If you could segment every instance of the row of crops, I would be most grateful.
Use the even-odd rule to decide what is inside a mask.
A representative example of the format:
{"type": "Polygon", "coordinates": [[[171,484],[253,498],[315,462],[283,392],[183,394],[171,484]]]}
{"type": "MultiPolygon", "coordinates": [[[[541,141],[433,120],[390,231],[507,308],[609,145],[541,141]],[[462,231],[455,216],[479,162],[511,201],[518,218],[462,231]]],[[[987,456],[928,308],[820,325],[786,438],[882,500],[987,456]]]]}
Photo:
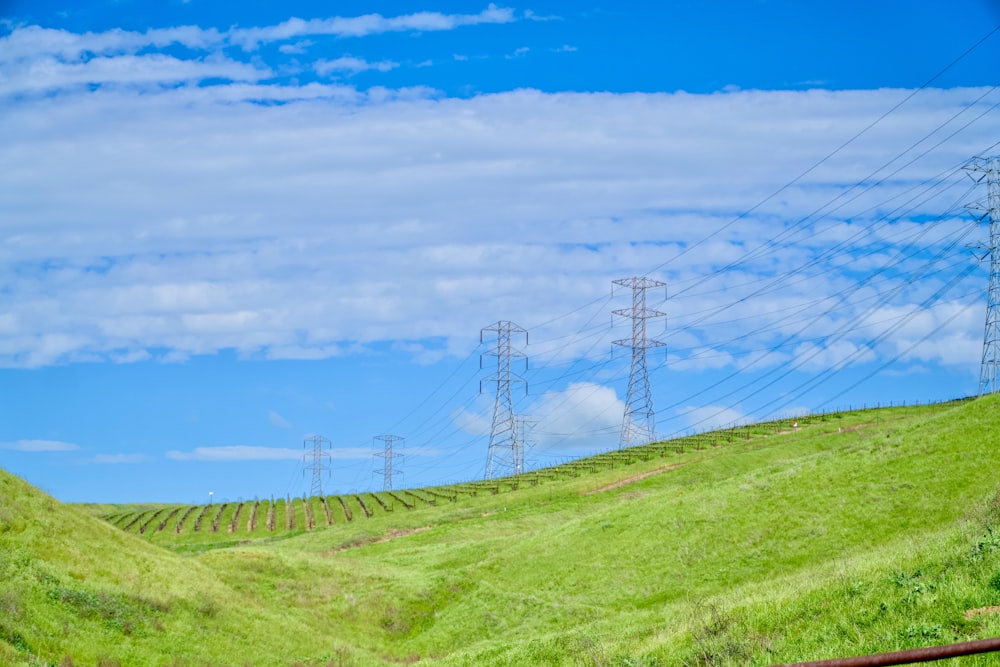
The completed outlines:
{"type": "Polygon", "coordinates": [[[631,448],[614,450],[505,478],[475,481],[436,487],[315,497],[254,499],[249,501],[227,502],[197,506],[158,506],[114,513],[104,517],[108,522],[124,531],[156,539],[160,537],[173,540],[182,535],[181,541],[218,541],[227,535],[234,539],[251,539],[277,534],[318,529],[336,524],[432,507],[442,503],[454,503],[471,496],[506,493],[525,487],[631,465],[637,462],[666,457],[795,430],[819,422],[836,421],[869,409],[867,405],[862,411],[834,413],[779,420],[691,435],[631,448]]]}

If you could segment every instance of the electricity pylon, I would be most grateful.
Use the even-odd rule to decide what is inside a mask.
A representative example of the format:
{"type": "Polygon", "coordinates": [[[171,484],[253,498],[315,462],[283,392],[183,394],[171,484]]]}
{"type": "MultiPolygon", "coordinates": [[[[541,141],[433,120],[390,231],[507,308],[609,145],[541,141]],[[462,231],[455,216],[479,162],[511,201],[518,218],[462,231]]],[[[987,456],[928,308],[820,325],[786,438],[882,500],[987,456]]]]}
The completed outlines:
{"type": "Polygon", "coordinates": [[[303,474],[307,470],[312,470],[312,480],[310,497],[323,497],[322,483],[321,479],[323,470],[329,473],[330,467],[324,460],[330,460],[331,456],[329,452],[331,445],[330,440],[318,435],[304,439],[304,448],[311,442],[312,446],[311,456],[307,450],[303,456],[305,464],[303,474]]]}
{"type": "Polygon", "coordinates": [[[515,422],[514,453],[514,468],[513,472],[515,475],[525,472],[525,453],[529,444],[528,437],[528,431],[530,427],[535,425],[535,421],[524,415],[515,415],[515,422]]]}
{"type": "MultiPolygon", "coordinates": [[[[484,334],[488,332],[496,335],[496,344],[493,350],[480,356],[481,368],[483,356],[495,356],[497,360],[497,369],[495,375],[480,381],[480,394],[483,381],[496,383],[497,387],[485,473],[485,480],[516,474],[518,466],[518,430],[513,408],[511,389],[513,383],[524,383],[527,394],[527,382],[511,371],[511,358],[524,358],[527,369],[527,355],[512,346],[512,336],[524,334],[525,345],[528,343],[527,331],[513,323],[508,321],[499,321],[481,330],[481,344],[484,339],[484,334]]],[[[523,457],[520,464],[523,468],[523,457]]]]}
{"type": "Polygon", "coordinates": [[[985,244],[979,244],[973,247],[983,252],[977,257],[982,261],[988,256],[990,260],[990,270],[986,320],[980,374],[979,394],[994,393],[998,390],[998,365],[1000,365],[1000,157],[975,157],[965,168],[976,183],[987,182],[987,197],[967,207],[973,210],[983,211],[980,221],[987,220],[989,225],[989,241],[985,244]]]}
{"type": "Polygon", "coordinates": [[[403,453],[393,451],[395,443],[402,443],[404,438],[394,435],[387,435],[375,436],[375,442],[381,441],[385,445],[382,452],[375,451],[374,456],[383,458],[383,467],[374,471],[383,475],[383,491],[390,491],[394,490],[393,479],[394,474],[399,475],[403,473],[397,469],[396,460],[403,458],[403,453]]]}
{"type": "Polygon", "coordinates": [[[630,348],[632,353],[628,391],[619,444],[620,448],[641,445],[655,441],[655,416],[647,367],[646,350],[663,346],[663,342],[648,338],[646,331],[646,319],[664,317],[666,313],[646,307],[646,293],[648,289],[665,287],[666,283],[645,277],[634,277],[613,281],[614,285],[630,288],[632,292],[632,308],[614,310],[613,314],[629,318],[632,322],[632,338],[613,341],[614,345],[630,348]]]}

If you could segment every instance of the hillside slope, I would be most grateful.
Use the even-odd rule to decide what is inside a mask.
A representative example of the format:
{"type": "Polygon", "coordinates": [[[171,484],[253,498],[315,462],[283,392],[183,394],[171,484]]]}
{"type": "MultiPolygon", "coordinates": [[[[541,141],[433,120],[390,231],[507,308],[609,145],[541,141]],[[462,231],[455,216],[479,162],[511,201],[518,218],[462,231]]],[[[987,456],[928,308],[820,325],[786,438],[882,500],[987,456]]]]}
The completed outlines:
{"type": "Polygon", "coordinates": [[[66,506],[0,469],[0,664],[5,665],[226,665],[230,664],[287,665],[292,659],[285,656],[332,654],[334,644],[288,615],[219,581],[213,571],[195,559],[181,557],[124,533],[75,508],[66,506]],[[290,652],[287,637],[295,637],[295,652],[290,652]]]}
{"type": "MultiPolygon", "coordinates": [[[[471,495],[412,510],[383,511],[369,518],[237,544],[231,535],[157,533],[154,544],[95,520],[81,510],[65,507],[11,477],[0,474],[0,606],[9,611],[0,620],[0,661],[55,665],[64,655],[89,666],[104,657],[126,664],[229,665],[370,665],[420,661],[435,664],[764,665],[896,649],[1000,635],[1000,538],[998,485],[1000,402],[995,397],[920,408],[874,410],[803,420],[800,429],[677,453],[503,493],[471,495]]],[[[962,665],[994,664],[995,656],[957,662],[962,665]]]]}

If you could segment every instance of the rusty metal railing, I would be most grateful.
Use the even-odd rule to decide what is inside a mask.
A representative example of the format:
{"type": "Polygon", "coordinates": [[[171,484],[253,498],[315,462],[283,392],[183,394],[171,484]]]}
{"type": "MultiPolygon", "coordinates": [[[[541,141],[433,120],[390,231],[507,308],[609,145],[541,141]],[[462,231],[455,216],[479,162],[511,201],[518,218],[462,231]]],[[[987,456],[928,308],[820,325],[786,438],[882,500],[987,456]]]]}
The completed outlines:
{"type": "Polygon", "coordinates": [[[1000,637],[987,639],[963,642],[940,646],[928,647],[862,656],[786,664],[774,667],[878,667],[935,661],[950,658],[996,651],[1000,651],[1000,637]]]}

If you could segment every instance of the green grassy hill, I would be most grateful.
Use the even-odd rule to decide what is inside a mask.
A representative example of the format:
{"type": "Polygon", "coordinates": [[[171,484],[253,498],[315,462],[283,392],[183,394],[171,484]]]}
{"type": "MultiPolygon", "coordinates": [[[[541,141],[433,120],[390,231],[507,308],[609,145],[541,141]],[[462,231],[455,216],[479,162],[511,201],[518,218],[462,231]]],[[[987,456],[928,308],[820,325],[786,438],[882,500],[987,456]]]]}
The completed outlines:
{"type": "MultiPolygon", "coordinates": [[[[374,665],[422,662],[445,665],[766,665],[928,645],[1000,635],[1000,538],[1000,400],[991,398],[915,408],[882,409],[804,419],[795,431],[780,424],[609,455],[497,485],[469,485],[381,495],[191,507],[135,507],[120,511],[65,506],[0,472],[0,665],[374,665]]],[[[964,665],[996,664],[987,656],[951,662],[964,665]]]]}

